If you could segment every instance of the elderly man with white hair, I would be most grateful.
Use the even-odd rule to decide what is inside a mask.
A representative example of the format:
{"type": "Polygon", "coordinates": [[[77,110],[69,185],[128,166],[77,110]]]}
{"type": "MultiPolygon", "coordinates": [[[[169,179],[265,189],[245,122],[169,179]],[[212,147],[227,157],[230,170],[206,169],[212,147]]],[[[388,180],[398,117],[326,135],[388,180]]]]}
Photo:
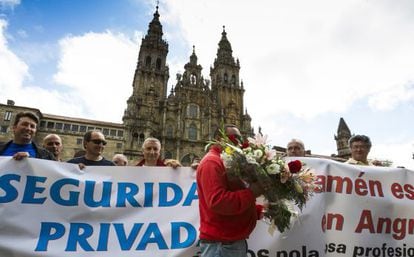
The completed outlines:
{"type": "Polygon", "coordinates": [[[304,157],[305,155],[305,148],[304,144],[301,140],[297,139],[292,139],[287,145],[286,149],[286,153],[287,157],[304,157]]]}

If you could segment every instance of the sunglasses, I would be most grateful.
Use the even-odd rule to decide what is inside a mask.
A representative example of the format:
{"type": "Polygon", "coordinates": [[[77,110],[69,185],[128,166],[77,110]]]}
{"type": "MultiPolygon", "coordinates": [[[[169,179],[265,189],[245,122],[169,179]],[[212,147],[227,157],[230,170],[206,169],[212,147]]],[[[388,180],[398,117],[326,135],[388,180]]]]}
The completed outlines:
{"type": "Polygon", "coordinates": [[[98,145],[102,143],[104,146],[108,143],[104,140],[96,139],[91,139],[90,142],[94,142],[93,143],[98,145]]]}

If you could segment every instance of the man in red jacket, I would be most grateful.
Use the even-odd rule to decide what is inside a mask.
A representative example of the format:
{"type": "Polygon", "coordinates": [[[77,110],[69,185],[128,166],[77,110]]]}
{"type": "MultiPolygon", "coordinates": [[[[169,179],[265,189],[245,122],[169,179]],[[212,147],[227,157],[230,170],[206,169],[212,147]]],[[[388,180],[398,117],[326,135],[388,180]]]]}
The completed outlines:
{"type": "MultiPolygon", "coordinates": [[[[213,145],[205,156],[201,161],[197,171],[197,190],[199,198],[200,226],[200,239],[201,257],[247,257],[247,244],[246,240],[255,227],[256,222],[260,215],[261,209],[256,206],[256,198],[264,192],[256,182],[248,185],[244,182],[235,178],[231,178],[226,175],[225,167],[220,157],[221,149],[220,145],[213,145]]],[[[227,136],[235,135],[241,136],[238,128],[233,125],[226,125],[224,129],[227,136]]],[[[220,135],[217,130],[215,134],[216,139],[220,140],[220,135]]]]}

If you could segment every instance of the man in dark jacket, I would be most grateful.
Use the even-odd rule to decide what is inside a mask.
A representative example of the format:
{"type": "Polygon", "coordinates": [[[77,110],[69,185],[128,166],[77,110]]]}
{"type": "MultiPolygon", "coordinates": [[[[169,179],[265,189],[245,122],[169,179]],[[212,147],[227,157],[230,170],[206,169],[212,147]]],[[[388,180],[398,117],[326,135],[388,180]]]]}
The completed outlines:
{"type": "Polygon", "coordinates": [[[42,148],[37,146],[33,141],[37,128],[39,121],[38,117],[34,114],[30,112],[21,112],[16,115],[12,129],[13,129],[14,136],[13,140],[10,141],[5,144],[0,144],[0,156],[12,156],[16,160],[20,160],[28,157],[51,160],[54,160],[54,156],[48,151],[42,148]]]}

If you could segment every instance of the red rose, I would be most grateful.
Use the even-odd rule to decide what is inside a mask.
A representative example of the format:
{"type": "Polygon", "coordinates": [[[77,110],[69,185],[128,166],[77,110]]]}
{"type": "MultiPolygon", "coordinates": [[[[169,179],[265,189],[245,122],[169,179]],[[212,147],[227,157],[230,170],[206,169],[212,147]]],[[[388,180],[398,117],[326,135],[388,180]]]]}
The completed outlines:
{"type": "Polygon", "coordinates": [[[234,135],[229,135],[228,137],[231,142],[235,145],[238,145],[239,142],[236,135],[232,134],[234,135]]]}
{"type": "Polygon", "coordinates": [[[288,163],[289,171],[292,173],[297,173],[301,170],[302,166],[302,165],[301,161],[297,160],[293,161],[292,161],[288,163]]]}
{"type": "Polygon", "coordinates": [[[248,141],[244,141],[241,147],[244,149],[249,147],[250,145],[248,141]]]}

